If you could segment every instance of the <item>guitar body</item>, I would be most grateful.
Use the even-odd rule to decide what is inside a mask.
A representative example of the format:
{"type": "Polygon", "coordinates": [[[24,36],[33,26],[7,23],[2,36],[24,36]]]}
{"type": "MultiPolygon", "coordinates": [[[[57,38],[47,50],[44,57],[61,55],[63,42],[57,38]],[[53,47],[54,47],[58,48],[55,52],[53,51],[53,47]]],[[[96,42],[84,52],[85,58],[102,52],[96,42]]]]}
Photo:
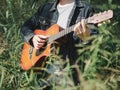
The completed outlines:
{"type": "MultiPolygon", "coordinates": [[[[21,61],[20,59],[21,63],[20,65],[23,70],[27,70],[31,68],[31,67],[35,65],[35,63],[43,57],[45,56],[49,56],[50,54],[51,45],[52,43],[47,44],[45,50],[44,48],[44,52],[43,50],[38,56],[37,53],[38,50],[33,47],[29,44],[25,42],[23,46],[22,52],[21,55],[21,61]]],[[[35,29],[34,34],[44,35],[47,36],[51,36],[57,34],[59,31],[59,27],[56,23],[55,25],[53,25],[48,29],[44,31],[45,30],[36,30],[35,29]]],[[[42,48],[38,49],[41,50],[41,49],[42,48]]]]}

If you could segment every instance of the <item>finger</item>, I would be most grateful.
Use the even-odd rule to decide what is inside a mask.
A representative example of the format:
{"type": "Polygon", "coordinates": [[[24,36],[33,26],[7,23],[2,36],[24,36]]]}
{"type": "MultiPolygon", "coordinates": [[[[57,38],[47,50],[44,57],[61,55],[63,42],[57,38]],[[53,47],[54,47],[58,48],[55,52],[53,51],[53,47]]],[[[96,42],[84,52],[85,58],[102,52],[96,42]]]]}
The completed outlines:
{"type": "Polygon", "coordinates": [[[44,43],[34,43],[34,47],[37,49],[41,49],[39,48],[43,47],[44,43]]]}
{"type": "Polygon", "coordinates": [[[43,47],[45,43],[40,43],[36,46],[39,48],[43,47]]]}
{"type": "Polygon", "coordinates": [[[34,43],[35,41],[40,42],[40,39],[38,35],[35,35],[33,38],[34,43]]]}
{"type": "Polygon", "coordinates": [[[44,40],[48,39],[48,36],[40,35],[37,36],[41,39],[45,39],[44,40]]]}
{"type": "Polygon", "coordinates": [[[75,34],[77,35],[82,33],[80,23],[81,22],[77,23],[74,29],[75,34]]]}
{"type": "Polygon", "coordinates": [[[78,30],[78,34],[82,34],[83,32],[81,22],[79,24],[78,30]]]}
{"type": "Polygon", "coordinates": [[[47,41],[43,39],[39,39],[41,40],[37,42],[40,43],[45,43],[47,41]]]}
{"type": "Polygon", "coordinates": [[[33,40],[36,44],[43,43],[47,42],[46,41],[46,36],[45,38],[41,36],[37,35],[36,35],[33,40]]]}
{"type": "Polygon", "coordinates": [[[36,46],[38,47],[42,47],[44,44],[45,43],[40,43],[36,46]]]}
{"type": "Polygon", "coordinates": [[[33,44],[36,49],[38,45],[39,47],[39,43],[34,37],[33,42],[33,44]]]}
{"type": "Polygon", "coordinates": [[[81,29],[83,33],[86,32],[86,26],[85,19],[82,19],[81,22],[81,29]]]}

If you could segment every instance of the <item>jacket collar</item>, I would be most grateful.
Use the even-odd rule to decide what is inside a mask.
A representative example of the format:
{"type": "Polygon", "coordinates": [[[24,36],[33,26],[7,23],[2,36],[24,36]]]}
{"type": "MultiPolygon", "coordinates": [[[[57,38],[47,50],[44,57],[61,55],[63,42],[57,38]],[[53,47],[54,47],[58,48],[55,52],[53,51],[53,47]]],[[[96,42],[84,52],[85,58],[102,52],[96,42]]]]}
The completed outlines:
{"type": "MultiPolygon", "coordinates": [[[[60,0],[56,0],[53,4],[53,5],[50,10],[51,12],[56,10],[57,9],[57,5],[59,1],[60,0]]],[[[81,3],[81,0],[75,0],[75,6],[77,7],[81,7],[81,8],[85,6],[81,3]]]]}

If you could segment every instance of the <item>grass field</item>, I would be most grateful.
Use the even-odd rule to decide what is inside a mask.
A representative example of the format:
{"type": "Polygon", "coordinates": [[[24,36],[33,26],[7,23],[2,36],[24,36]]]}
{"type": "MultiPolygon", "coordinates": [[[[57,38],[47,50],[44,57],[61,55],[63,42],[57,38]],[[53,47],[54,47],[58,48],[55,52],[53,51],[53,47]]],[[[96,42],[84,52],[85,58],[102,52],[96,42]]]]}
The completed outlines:
{"type": "MultiPolygon", "coordinates": [[[[70,66],[68,62],[61,62],[61,66],[65,64],[67,64],[62,73],[63,77],[65,77],[60,80],[60,85],[56,86],[53,82],[53,89],[51,90],[120,90],[120,5],[118,0],[114,4],[112,0],[106,0],[106,2],[99,5],[97,1],[88,0],[95,8],[96,13],[102,11],[106,10],[111,9],[114,11],[114,16],[111,20],[106,22],[103,24],[98,28],[99,32],[99,35],[93,36],[94,39],[91,46],[80,44],[76,46],[78,47],[82,47],[82,49],[78,50],[78,54],[80,55],[76,61],[76,63],[81,61],[85,63],[85,68],[83,68],[79,65],[75,64],[77,65],[70,66]],[[71,73],[71,68],[76,68],[79,72],[79,78],[81,81],[80,85],[76,86],[73,84],[73,80],[67,75],[71,73]],[[68,85],[65,84],[67,83],[68,85]]],[[[37,9],[37,8],[45,2],[47,2],[47,0],[38,0],[40,1],[34,0],[1,0],[0,3],[0,56],[0,90],[42,90],[42,87],[39,87],[39,84],[35,74],[32,69],[28,71],[22,71],[20,68],[19,63],[20,65],[20,60],[21,50],[23,43],[20,33],[20,29],[25,20],[29,18],[37,9]]],[[[61,60],[61,58],[55,55],[51,55],[50,59],[57,61],[61,60]]],[[[44,78],[41,79],[44,80],[44,78]]]]}

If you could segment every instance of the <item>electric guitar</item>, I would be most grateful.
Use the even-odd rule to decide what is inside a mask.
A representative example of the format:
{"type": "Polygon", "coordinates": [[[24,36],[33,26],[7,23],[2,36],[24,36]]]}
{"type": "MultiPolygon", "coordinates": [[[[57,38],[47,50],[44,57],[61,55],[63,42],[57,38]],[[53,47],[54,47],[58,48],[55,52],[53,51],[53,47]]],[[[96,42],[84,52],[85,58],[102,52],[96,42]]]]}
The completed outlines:
{"type": "MultiPolygon", "coordinates": [[[[64,30],[60,31],[60,29],[58,25],[56,24],[52,25],[51,27],[44,31],[45,30],[34,30],[34,34],[39,34],[50,36],[48,39],[47,43],[46,48],[35,49],[34,47],[25,42],[24,43],[24,44],[21,55],[20,65],[23,70],[27,70],[29,69],[36,64],[36,61],[37,63],[40,59],[41,61],[41,58],[45,56],[49,56],[51,52],[51,45],[53,42],[54,41],[70,33],[71,32],[73,32],[73,29],[75,25],[72,26],[64,30]]],[[[109,11],[104,11],[104,12],[93,15],[93,16],[86,19],[85,20],[88,24],[91,23],[96,24],[104,21],[109,19],[113,17],[113,11],[111,10],[107,10],[109,11]]]]}

